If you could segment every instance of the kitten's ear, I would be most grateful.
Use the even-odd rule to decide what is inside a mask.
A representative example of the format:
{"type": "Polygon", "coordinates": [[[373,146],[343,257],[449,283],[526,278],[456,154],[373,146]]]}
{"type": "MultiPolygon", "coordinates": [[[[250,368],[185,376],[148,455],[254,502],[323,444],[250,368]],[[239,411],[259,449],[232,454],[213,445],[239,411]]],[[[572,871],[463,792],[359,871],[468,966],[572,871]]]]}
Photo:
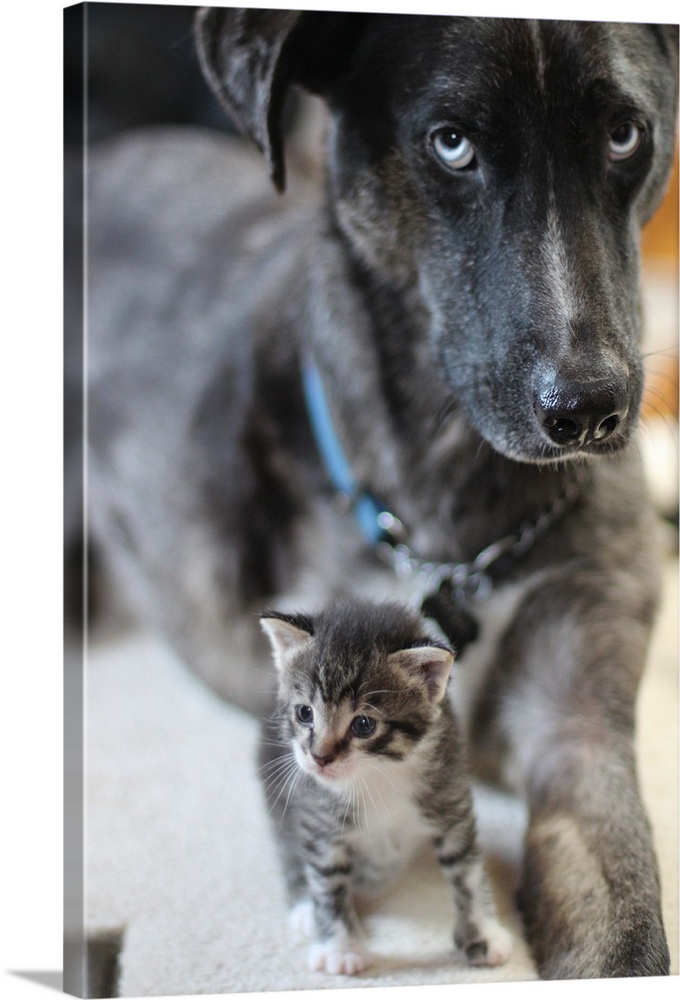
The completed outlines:
{"type": "Polygon", "coordinates": [[[301,615],[284,615],[277,612],[265,612],[260,617],[260,623],[270,642],[277,669],[282,670],[291,655],[307,643],[313,635],[313,626],[311,620],[301,615]]]}
{"type": "Polygon", "coordinates": [[[452,650],[448,647],[436,645],[429,645],[401,650],[389,655],[389,662],[423,681],[433,702],[439,702],[444,698],[454,658],[452,650]]]}

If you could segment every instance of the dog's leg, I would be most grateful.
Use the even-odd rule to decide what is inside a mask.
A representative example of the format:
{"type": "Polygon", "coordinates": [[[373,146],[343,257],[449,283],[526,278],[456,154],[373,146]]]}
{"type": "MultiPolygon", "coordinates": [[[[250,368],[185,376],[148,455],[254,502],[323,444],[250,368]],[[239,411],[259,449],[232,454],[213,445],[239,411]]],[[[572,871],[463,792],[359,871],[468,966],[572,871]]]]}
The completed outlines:
{"type": "Polygon", "coordinates": [[[634,758],[634,700],[647,643],[648,624],[642,609],[603,607],[601,588],[569,598],[566,586],[556,589],[544,586],[525,605],[514,624],[508,652],[517,657],[512,668],[511,693],[503,708],[504,728],[519,768],[519,779],[529,800],[530,820],[519,896],[528,936],[541,975],[547,978],[610,977],[668,974],[670,959],[661,917],[659,877],[648,822],[640,798],[634,758]],[[569,608],[573,608],[556,624],[554,607],[569,608]]]}

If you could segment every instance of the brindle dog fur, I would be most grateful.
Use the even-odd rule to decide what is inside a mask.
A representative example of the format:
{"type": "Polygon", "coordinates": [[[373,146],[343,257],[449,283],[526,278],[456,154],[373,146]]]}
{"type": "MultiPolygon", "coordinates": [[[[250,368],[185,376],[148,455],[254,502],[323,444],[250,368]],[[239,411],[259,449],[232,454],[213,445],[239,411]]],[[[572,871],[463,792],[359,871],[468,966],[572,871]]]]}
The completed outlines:
{"type": "Polygon", "coordinates": [[[519,900],[539,973],[548,978],[660,975],[670,971],[657,866],[637,780],[634,749],[636,697],[658,596],[656,529],[634,440],[643,384],[639,279],[639,232],[662,198],[672,160],[677,86],[677,30],[665,26],[379,14],[205,9],[197,15],[197,41],[204,72],[235,120],[265,155],[274,184],[269,183],[259,153],[245,143],[200,130],[150,130],[110,142],[90,159],[88,329],[89,403],[88,520],[92,542],[134,612],[161,627],[189,665],[227,699],[257,713],[268,703],[272,681],[257,616],[263,607],[309,608],[343,592],[398,596],[407,590],[364,541],[351,514],[338,501],[315,446],[302,390],[301,365],[313,357],[354,477],[404,523],[414,553],[439,562],[463,562],[545,511],[578,470],[578,496],[523,555],[508,559],[490,594],[473,602],[480,635],[462,654],[458,706],[479,772],[511,783],[526,796],[529,818],[519,900]],[[284,102],[293,85],[322,98],[329,112],[324,182],[284,171],[284,102]]]}

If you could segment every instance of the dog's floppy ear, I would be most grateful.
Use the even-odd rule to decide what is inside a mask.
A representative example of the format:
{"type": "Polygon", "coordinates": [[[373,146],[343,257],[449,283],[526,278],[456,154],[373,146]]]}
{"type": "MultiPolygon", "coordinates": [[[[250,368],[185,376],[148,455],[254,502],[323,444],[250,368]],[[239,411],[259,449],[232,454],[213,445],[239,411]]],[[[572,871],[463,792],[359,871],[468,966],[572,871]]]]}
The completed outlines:
{"type": "Polygon", "coordinates": [[[287,41],[301,16],[299,11],[277,10],[202,8],[197,14],[195,26],[197,48],[203,73],[231,117],[256,143],[269,162],[273,182],[280,191],[284,185],[284,170],[281,127],[282,106],[288,82],[283,54],[287,41]]]}
{"type": "Polygon", "coordinates": [[[195,36],[201,68],[208,82],[235,123],[252,138],[268,160],[272,180],[280,192],[285,184],[282,126],[283,105],[289,84],[297,83],[316,93],[323,93],[344,70],[367,15],[235,8],[206,8],[198,10],[195,23],[195,36]]]}

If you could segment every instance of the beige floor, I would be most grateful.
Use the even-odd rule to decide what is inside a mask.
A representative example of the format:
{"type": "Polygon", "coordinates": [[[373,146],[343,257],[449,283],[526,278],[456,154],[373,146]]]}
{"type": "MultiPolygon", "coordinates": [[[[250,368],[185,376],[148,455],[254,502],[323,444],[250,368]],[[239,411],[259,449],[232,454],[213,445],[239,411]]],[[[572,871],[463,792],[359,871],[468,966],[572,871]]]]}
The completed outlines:
{"type": "Polygon", "coordinates": [[[671,951],[673,972],[677,975],[679,967],[678,880],[679,770],[678,629],[678,564],[673,559],[666,570],[664,611],[658,623],[645,677],[640,694],[638,717],[638,738],[640,777],[644,800],[650,812],[660,862],[663,891],[663,910],[671,951]]]}
{"type": "MultiPolygon", "coordinates": [[[[92,931],[122,930],[120,994],[130,996],[247,992],[357,986],[387,986],[529,980],[535,977],[512,901],[514,866],[522,836],[523,813],[516,803],[482,793],[478,798],[483,839],[495,856],[492,867],[500,909],[515,937],[515,953],[504,969],[474,973],[454,963],[450,953],[451,913],[448,895],[430,858],[422,858],[394,889],[364,914],[365,925],[378,961],[370,975],[342,980],[307,971],[303,952],[288,942],[280,882],[253,764],[256,729],[253,720],[220,703],[179,664],[165,646],[146,634],[104,643],[91,651],[88,673],[87,885],[89,926],[92,931]]],[[[644,797],[651,815],[662,871],[665,917],[671,941],[674,973],[678,972],[678,777],[677,566],[673,561],[666,571],[666,598],[640,700],[639,719],[640,770],[644,797]]]]}

